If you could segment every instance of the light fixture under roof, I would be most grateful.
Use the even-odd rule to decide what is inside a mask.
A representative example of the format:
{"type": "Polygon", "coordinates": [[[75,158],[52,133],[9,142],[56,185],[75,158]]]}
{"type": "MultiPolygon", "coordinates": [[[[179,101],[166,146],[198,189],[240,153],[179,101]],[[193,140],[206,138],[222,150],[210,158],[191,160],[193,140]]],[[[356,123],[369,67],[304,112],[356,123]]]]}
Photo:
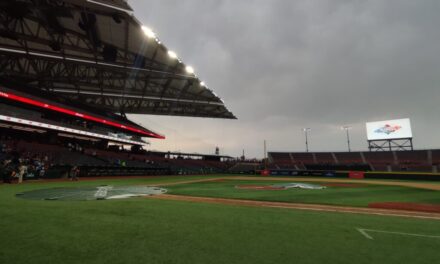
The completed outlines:
{"type": "Polygon", "coordinates": [[[186,66],[185,71],[186,69],[186,72],[190,74],[194,74],[194,68],[190,66],[186,66]]]}
{"type": "Polygon", "coordinates": [[[148,38],[156,38],[156,34],[149,28],[145,26],[143,26],[141,27],[143,31],[148,38]]]}
{"type": "Polygon", "coordinates": [[[202,81],[203,82],[200,82],[201,87],[202,86],[206,86],[206,84],[202,81]]]}
{"type": "Polygon", "coordinates": [[[177,54],[173,51],[169,50],[168,53],[169,57],[173,59],[174,59],[178,58],[177,54]]]}

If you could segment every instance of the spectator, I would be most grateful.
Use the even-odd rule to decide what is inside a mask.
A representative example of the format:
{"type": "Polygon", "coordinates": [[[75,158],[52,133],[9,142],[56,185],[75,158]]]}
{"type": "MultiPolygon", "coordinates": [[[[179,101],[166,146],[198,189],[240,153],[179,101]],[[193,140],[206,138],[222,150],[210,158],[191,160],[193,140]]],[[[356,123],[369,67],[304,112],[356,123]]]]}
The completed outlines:
{"type": "Polygon", "coordinates": [[[44,166],[40,166],[39,173],[39,178],[44,178],[45,174],[45,167],[44,166]]]}
{"type": "Polygon", "coordinates": [[[11,161],[9,160],[4,160],[2,164],[0,164],[0,174],[2,177],[4,183],[11,183],[11,172],[9,168],[10,165],[9,165],[11,161]]]}

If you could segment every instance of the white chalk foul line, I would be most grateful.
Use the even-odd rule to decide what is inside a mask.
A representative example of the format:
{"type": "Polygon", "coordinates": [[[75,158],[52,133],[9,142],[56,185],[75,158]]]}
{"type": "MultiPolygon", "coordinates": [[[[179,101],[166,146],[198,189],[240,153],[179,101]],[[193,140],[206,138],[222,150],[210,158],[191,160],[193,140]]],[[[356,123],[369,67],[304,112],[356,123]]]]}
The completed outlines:
{"type": "Polygon", "coordinates": [[[373,238],[364,230],[366,229],[362,229],[358,228],[357,229],[362,235],[368,239],[373,240],[373,238]]]}
{"type": "Polygon", "coordinates": [[[408,233],[400,232],[385,231],[381,230],[366,229],[360,228],[355,228],[366,238],[372,240],[374,239],[368,232],[384,233],[398,235],[410,236],[421,237],[437,239],[440,239],[440,236],[429,235],[419,234],[408,233]]]}

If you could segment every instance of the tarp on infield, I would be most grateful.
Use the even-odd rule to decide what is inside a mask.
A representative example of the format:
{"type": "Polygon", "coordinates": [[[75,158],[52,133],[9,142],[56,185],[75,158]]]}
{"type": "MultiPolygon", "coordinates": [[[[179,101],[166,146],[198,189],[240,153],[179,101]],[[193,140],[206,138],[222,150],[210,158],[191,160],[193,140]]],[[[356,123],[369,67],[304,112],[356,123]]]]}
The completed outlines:
{"type": "Polygon", "coordinates": [[[325,189],[326,187],[324,186],[312,184],[304,183],[285,183],[283,184],[276,184],[272,185],[272,187],[277,188],[281,188],[288,189],[292,188],[309,189],[317,189],[315,190],[321,189],[325,189]]]}
{"type": "Polygon", "coordinates": [[[141,186],[98,186],[96,187],[68,188],[61,188],[41,189],[17,194],[17,197],[33,200],[75,200],[79,201],[82,200],[98,200],[119,199],[143,196],[156,195],[162,194],[167,192],[166,189],[157,187],[141,186]]]}

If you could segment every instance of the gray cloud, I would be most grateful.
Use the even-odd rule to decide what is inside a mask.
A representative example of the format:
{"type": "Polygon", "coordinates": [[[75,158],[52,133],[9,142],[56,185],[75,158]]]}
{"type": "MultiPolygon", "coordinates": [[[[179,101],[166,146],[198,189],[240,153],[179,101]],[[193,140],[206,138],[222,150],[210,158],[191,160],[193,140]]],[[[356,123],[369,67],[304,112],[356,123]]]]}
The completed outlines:
{"type": "Polygon", "coordinates": [[[383,1],[326,1],[204,0],[166,0],[131,0],[136,16],[145,24],[154,28],[167,47],[176,51],[186,63],[193,65],[200,77],[218,94],[223,97],[227,105],[238,117],[239,121],[155,116],[134,116],[134,120],[168,135],[167,141],[152,141],[152,149],[200,152],[213,152],[216,145],[220,146],[224,153],[238,156],[243,148],[251,156],[262,157],[262,140],[267,139],[270,150],[303,151],[304,147],[301,127],[311,127],[311,150],[346,150],[345,136],[339,127],[345,124],[352,125],[353,148],[359,150],[367,148],[364,122],[407,117],[412,119],[416,148],[440,147],[440,143],[435,131],[439,131],[440,95],[440,60],[439,1],[417,1],[405,0],[383,1]]]}

